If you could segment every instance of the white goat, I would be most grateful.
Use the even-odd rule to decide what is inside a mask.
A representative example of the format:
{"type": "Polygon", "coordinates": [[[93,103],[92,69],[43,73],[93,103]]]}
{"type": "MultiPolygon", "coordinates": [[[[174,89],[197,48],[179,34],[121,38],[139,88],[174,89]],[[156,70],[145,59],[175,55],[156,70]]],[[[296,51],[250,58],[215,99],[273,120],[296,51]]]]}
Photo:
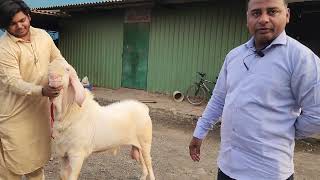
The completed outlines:
{"type": "Polygon", "coordinates": [[[53,99],[55,120],[53,128],[53,146],[56,153],[61,159],[61,163],[60,178],[64,180],[75,180],[78,178],[83,162],[92,152],[96,152],[115,149],[122,145],[132,145],[131,156],[141,163],[143,173],[140,179],[145,180],[148,174],[151,180],[155,179],[153,171],[150,152],[152,140],[152,124],[148,107],[144,104],[140,102],[132,100],[123,101],[106,106],[101,106],[93,99],[93,95],[87,90],[84,89],[79,80],[75,70],[64,60],[56,60],[49,64],[49,83],[52,87],[63,85],[60,95],[57,98],[53,99]]]}

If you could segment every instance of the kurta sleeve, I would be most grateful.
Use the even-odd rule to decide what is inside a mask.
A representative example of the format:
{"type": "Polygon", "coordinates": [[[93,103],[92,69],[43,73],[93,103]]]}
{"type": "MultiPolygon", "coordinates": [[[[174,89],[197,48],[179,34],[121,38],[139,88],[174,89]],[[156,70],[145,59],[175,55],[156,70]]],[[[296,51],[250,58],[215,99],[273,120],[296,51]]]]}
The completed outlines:
{"type": "Polygon", "coordinates": [[[16,56],[10,52],[6,49],[2,48],[0,48],[0,81],[4,87],[2,88],[5,88],[17,94],[27,96],[25,95],[40,96],[42,95],[42,86],[37,85],[24,81],[21,76],[16,56]]]}

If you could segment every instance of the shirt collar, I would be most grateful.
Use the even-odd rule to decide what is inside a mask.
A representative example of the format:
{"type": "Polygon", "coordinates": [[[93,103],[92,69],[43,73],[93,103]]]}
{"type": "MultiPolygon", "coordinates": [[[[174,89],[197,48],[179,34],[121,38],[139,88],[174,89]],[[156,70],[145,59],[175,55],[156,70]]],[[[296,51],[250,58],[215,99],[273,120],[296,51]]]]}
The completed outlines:
{"type": "MultiPolygon", "coordinates": [[[[16,43],[19,42],[28,42],[20,38],[18,38],[12,35],[6,31],[6,33],[9,37],[11,39],[16,43]]],[[[36,33],[35,28],[34,29],[31,25],[29,30],[30,32],[30,40],[32,40],[35,35],[36,37],[36,33]]]]}
{"type": "MultiPolygon", "coordinates": [[[[286,45],[287,43],[287,36],[285,31],[283,31],[276,39],[272,41],[272,43],[268,45],[265,49],[266,49],[274,45],[286,45]]],[[[251,37],[249,41],[245,43],[245,45],[247,48],[255,50],[254,43],[254,37],[251,37]]]]}

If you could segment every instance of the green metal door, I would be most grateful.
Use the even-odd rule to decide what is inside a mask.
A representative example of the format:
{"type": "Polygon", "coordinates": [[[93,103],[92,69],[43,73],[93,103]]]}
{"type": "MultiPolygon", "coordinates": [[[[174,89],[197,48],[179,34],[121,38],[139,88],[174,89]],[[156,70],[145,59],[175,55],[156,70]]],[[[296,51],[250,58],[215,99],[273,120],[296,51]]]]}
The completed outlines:
{"type": "Polygon", "coordinates": [[[122,87],[146,90],[147,84],[147,74],[148,60],[149,38],[149,23],[125,23],[124,28],[124,44],[123,48],[122,81],[122,87]]]}

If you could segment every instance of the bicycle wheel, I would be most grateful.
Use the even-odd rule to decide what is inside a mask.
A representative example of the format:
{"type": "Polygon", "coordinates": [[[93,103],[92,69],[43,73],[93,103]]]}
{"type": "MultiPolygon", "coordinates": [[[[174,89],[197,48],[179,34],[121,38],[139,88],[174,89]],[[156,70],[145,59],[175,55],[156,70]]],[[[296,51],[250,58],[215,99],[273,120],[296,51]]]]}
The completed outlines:
{"type": "Polygon", "coordinates": [[[206,90],[201,86],[197,84],[194,84],[192,85],[188,88],[186,93],[186,97],[189,103],[190,103],[194,105],[199,105],[201,104],[205,101],[206,97],[207,93],[206,95],[206,90]]]}

